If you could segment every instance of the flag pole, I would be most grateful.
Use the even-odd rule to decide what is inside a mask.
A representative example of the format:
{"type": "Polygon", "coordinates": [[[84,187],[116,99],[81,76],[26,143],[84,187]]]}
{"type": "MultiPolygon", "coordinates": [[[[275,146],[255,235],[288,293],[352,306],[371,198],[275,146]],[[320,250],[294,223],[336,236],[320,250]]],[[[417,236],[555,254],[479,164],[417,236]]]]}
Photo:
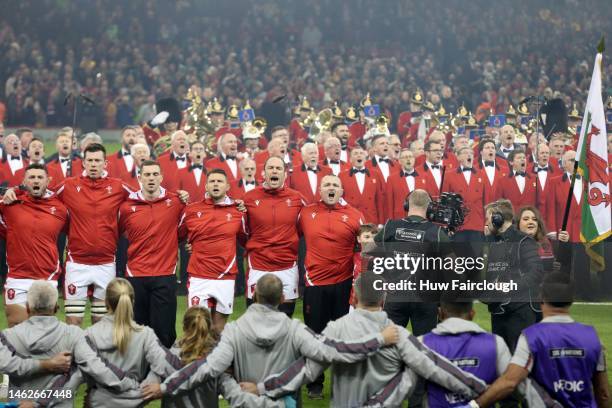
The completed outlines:
{"type": "MultiPolygon", "coordinates": [[[[562,225],[561,231],[565,231],[566,230],[569,214],[571,203],[571,199],[573,192],[575,183],[576,175],[579,165],[580,156],[580,152],[576,152],[576,158],[573,171],[571,178],[570,187],[568,192],[562,225]]],[[[604,37],[602,37],[597,47],[597,52],[603,54],[605,47],[604,37]]],[[[587,129],[581,129],[581,132],[589,130],[587,129]]]]}
{"type": "Polygon", "coordinates": [[[571,200],[574,188],[577,170],[578,168],[578,160],[575,160],[573,172],[571,178],[570,187],[568,191],[563,219],[562,224],[561,231],[566,231],[569,214],[571,204],[571,200]]]}

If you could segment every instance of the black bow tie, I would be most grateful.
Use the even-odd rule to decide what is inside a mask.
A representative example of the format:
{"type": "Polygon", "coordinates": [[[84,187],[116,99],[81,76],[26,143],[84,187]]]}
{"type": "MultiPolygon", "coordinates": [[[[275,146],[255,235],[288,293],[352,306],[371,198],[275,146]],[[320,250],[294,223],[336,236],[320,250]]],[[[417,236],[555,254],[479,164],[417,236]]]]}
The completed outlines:
{"type": "Polygon", "coordinates": [[[66,163],[71,161],[71,159],[69,158],[61,158],[60,161],[60,163],[66,163]]]}
{"type": "Polygon", "coordinates": [[[525,177],[526,175],[526,173],[524,172],[515,172],[515,176],[521,176],[525,177]]]}
{"type": "Polygon", "coordinates": [[[226,156],[226,160],[236,160],[236,157],[234,156],[226,156]]]}
{"type": "Polygon", "coordinates": [[[429,167],[432,169],[440,169],[440,165],[433,164],[429,167]]]}
{"type": "Polygon", "coordinates": [[[360,169],[352,168],[351,170],[351,174],[353,174],[360,173],[365,174],[367,173],[367,169],[365,168],[360,169]]]}
{"type": "Polygon", "coordinates": [[[192,164],[191,167],[191,169],[201,169],[201,170],[203,169],[203,165],[199,164],[192,164]]]}
{"type": "Polygon", "coordinates": [[[184,157],[175,157],[175,160],[178,161],[184,161],[187,159],[184,157]]]}
{"type": "Polygon", "coordinates": [[[463,167],[462,170],[462,172],[472,172],[472,168],[470,167],[463,167]]]}
{"type": "Polygon", "coordinates": [[[305,170],[310,171],[316,174],[318,171],[318,169],[316,168],[311,168],[309,167],[305,170]]]}
{"type": "Polygon", "coordinates": [[[378,159],[377,159],[379,163],[382,162],[390,163],[390,160],[387,158],[380,158],[378,159]]]}
{"type": "Polygon", "coordinates": [[[509,153],[513,151],[515,149],[511,149],[503,148],[501,149],[503,153],[509,153]]]}
{"type": "Polygon", "coordinates": [[[549,168],[547,167],[537,167],[536,169],[536,173],[542,171],[548,172],[549,170],[549,168]]]}
{"type": "Polygon", "coordinates": [[[21,157],[19,156],[11,156],[11,160],[21,160],[21,157]]]}
{"type": "Polygon", "coordinates": [[[122,154],[122,156],[129,156],[132,154],[128,151],[123,151],[122,154]]]}
{"type": "Polygon", "coordinates": [[[576,175],[575,179],[577,180],[581,180],[581,176],[580,175],[576,175]]]}
{"type": "Polygon", "coordinates": [[[256,182],[254,181],[246,181],[245,180],[244,185],[256,185],[256,182]]]}
{"type": "Polygon", "coordinates": [[[340,161],[338,160],[328,160],[328,163],[331,164],[340,164],[340,161]]]}
{"type": "Polygon", "coordinates": [[[413,176],[411,177],[416,177],[417,175],[416,171],[413,171],[409,173],[408,172],[404,172],[403,175],[404,177],[413,176]]]}
{"type": "Polygon", "coordinates": [[[495,162],[493,161],[484,161],[485,168],[486,167],[495,167],[495,162]]]}

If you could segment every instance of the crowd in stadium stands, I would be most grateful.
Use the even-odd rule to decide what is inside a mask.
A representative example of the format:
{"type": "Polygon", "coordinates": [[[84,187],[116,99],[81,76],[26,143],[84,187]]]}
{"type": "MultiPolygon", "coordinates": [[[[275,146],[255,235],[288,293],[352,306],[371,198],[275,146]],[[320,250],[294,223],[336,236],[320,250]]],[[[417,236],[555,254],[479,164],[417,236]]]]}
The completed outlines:
{"type": "MultiPolygon", "coordinates": [[[[76,1],[48,0],[33,2],[11,2],[3,6],[0,34],[0,120],[9,125],[63,126],[72,122],[72,101],[64,102],[68,93],[89,95],[98,104],[83,107],[82,114],[91,129],[121,127],[128,124],[145,122],[153,116],[153,101],[165,96],[183,97],[188,87],[195,84],[204,87],[209,97],[216,96],[226,105],[248,99],[256,110],[265,101],[286,93],[290,99],[305,94],[318,110],[337,101],[344,107],[356,103],[369,91],[392,116],[407,109],[410,93],[420,87],[436,105],[440,103],[450,112],[463,103],[476,114],[488,108],[499,113],[528,95],[560,96],[569,107],[574,101],[581,110],[588,87],[595,43],[608,31],[612,10],[604,1],[583,3],[573,0],[539,2],[517,1],[510,5],[482,0],[468,2],[435,0],[424,3],[402,0],[380,3],[364,0],[354,1],[242,0],[223,4],[213,1],[133,1],[122,5],[108,0],[97,0],[86,4],[76,1]]],[[[612,73],[612,64],[605,63],[606,78],[612,73]]]]}

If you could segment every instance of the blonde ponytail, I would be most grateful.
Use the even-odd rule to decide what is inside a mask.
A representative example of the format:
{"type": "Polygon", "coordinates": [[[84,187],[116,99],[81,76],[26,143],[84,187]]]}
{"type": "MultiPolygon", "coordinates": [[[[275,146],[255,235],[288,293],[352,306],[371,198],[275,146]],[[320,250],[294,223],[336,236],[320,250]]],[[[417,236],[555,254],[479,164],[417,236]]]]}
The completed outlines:
{"type": "Polygon", "coordinates": [[[106,291],[106,301],[109,313],[114,315],[113,342],[116,347],[121,354],[125,353],[130,342],[133,331],[139,331],[143,328],[133,321],[133,312],[134,290],[131,284],[126,280],[122,278],[115,278],[109,284],[106,291]]]}
{"type": "Polygon", "coordinates": [[[187,364],[193,361],[206,356],[215,346],[218,337],[216,332],[213,328],[211,315],[209,310],[201,307],[191,307],[186,312],[183,318],[183,337],[179,342],[180,350],[180,356],[183,364],[187,364]]]}

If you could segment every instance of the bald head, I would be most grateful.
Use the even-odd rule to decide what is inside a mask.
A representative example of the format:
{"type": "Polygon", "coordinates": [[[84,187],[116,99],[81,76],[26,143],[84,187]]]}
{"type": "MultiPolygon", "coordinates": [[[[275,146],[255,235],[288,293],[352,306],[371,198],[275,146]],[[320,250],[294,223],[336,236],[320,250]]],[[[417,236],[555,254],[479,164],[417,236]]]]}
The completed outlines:
{"type": "Polygon", "coordinates": [[[429,194],[424,190],[420,189],[416,189],[409,195],[408,199],[409,209],[408,214],[409,216],[413,215],[420,216],[425,218],[426,216],[427,209],[431,201],[429,194]]]}
{"type": "Polygon", "coordinates": [[[255,292],[255,299],[257,303],[276,307],[282,303],[283,299],[283,295],[282,291],[283,287],[282,281],[276,276],[272,274],[266,274],[257,281],[255,292]]]}

